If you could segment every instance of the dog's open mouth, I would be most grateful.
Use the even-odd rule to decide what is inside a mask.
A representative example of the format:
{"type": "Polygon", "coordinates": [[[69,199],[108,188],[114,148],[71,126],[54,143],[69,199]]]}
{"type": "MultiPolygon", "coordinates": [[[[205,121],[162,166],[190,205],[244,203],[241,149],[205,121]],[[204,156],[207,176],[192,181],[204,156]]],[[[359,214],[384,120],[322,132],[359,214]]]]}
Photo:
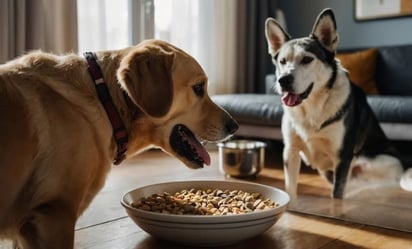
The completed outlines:
{"type": "Polygon", "coordinates": [[[282,97],[282,101],[284,105],[292,107],[295,106],[299,105],[302,101],[308,97],[313,88],[313,84],[312,82],[309,86],[303,93],[299,94],[294,94],[290,92],[284,92],[282,97]]]}
{"type": "Polygon", "coordinates": [[[170,136],[170,144],[174,151],[179,155],[187,159],[191,162],[195,164],[199,167],[203,167],[203,164],[210,165],[210,156],[209,154],[201,143],[195,136],[189,128],[182,124],[179,124],[174,127],[170,136]]]}

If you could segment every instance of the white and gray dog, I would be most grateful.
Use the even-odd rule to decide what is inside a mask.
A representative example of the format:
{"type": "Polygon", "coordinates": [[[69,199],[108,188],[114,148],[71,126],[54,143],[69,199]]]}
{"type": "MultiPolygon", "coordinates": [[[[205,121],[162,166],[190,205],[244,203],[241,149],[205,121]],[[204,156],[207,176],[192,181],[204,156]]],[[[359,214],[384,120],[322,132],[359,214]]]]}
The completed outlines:
{"type": "Polygon", "coordinates": [[[347,72],[335,57],[338,41],[337,27],[333,11],[325,8],[319,15],[315,23],[311,34],[307,37],[292,40],[275,19],[269,17],[266,21],[266,36],[270,53],[275,66],[277,79],[275,87],[278,93],[282,95],[284,114],[282,122],[282,131],[284,142],[284,149],[283,154],[286,190],[290,195],[292,201],[296,200],[298,177],[302,159],[305,164],[317,169],[320,174],[333,184],[332,197],[337,198],[343,198],[346,182],[350,179],[356,178],[368,181],[373,178],[399,180],[403,171],[402,164],[396,156],[396,152],[382,130],[376,118],[367,102],[365,93],[350,82],[347,72]]]}

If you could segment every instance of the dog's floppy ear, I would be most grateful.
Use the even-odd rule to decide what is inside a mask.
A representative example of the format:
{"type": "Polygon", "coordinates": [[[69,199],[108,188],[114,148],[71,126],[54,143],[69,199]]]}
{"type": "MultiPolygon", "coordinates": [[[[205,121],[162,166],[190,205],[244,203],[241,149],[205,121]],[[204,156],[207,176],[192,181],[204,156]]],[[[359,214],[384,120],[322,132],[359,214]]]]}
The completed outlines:
{"type": "Polygon", "coordinates": [[[118,79],[120,83],[134,103],[142,109],[147,114],[154,117],[162,117],[168,112],[171,106],[173,97],[173,92],[172,67],[174,60],[174,53],[168,53],[150,52],[145,49],[137,49],[132,51],[122,59],[121,64],[117,73],[118,79]]]}
{"type": "Polygon", "coordinates": [[[284,30],[281,26],[275,19],[271,18],[267,18],[265,24],[265,34],[268,44],[268,51],[270,55],[274,56],[283,44],[290,39],[290,35],[286,32],[284,30]]]}
{"type": "Polygon", "coordinates": [[[317,39],[327,50],[331,52],[335,52],[338,44],[338,36],[336,23],[334,14],[331,9],[325,9],[318,16],[313,28],[311,35],[317,39]]]}

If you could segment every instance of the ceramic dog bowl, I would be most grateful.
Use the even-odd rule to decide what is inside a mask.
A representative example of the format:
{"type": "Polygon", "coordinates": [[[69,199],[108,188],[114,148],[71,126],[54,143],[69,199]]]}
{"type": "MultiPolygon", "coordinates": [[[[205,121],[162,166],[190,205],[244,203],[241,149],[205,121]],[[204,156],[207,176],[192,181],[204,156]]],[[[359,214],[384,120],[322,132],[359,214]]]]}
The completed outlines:
{"type": "Polygon", "coordinates": [[[222,173],[230,176],[237,177],[243,177],[254,176],[258,174],[264,166],[265,161],[265,151],[266,143],[260,141],[246,140],[234,140],[227,142],[218,144],[219,156],[219,168],[222,173]]]}
{"type": "Polygon", "coordinates": [[[264,232],[273,226],[278,220],[284,212],[289,201],[289,197],[287,193],[279,189],[265,185],[240,181],[223,181],[202,180],[198,181],[190,181],[170,182],[151,185],[135,189],[125,194],[120,202],[125,208],[130,218],[140,227],[145,231],[155,237],[185,245],[193,246],[212,247],[233,244],[256,236],[264,232]],[[145,197],[166,192],[173,194],[184,189],[192,189],[222,189],[247,191],[251,193],[260,193],[263,198],[267,198],[277,203],[277,207],[242,214],[220,215],[205,215],[171,214],[143,210],[135,207],[133,204],[145,197]]]}

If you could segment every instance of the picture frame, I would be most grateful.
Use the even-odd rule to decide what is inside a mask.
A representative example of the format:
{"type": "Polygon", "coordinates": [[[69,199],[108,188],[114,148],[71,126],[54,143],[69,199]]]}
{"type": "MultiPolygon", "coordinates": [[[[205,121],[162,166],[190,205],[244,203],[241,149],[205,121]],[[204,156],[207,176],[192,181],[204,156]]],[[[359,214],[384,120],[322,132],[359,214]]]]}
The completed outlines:
{"type": "Polygon", "coordinates": [[[354,0],[354,17],[356,21],[363,21],[383,19],[403,17],[412,16],[412,0],[354,0]]]}

